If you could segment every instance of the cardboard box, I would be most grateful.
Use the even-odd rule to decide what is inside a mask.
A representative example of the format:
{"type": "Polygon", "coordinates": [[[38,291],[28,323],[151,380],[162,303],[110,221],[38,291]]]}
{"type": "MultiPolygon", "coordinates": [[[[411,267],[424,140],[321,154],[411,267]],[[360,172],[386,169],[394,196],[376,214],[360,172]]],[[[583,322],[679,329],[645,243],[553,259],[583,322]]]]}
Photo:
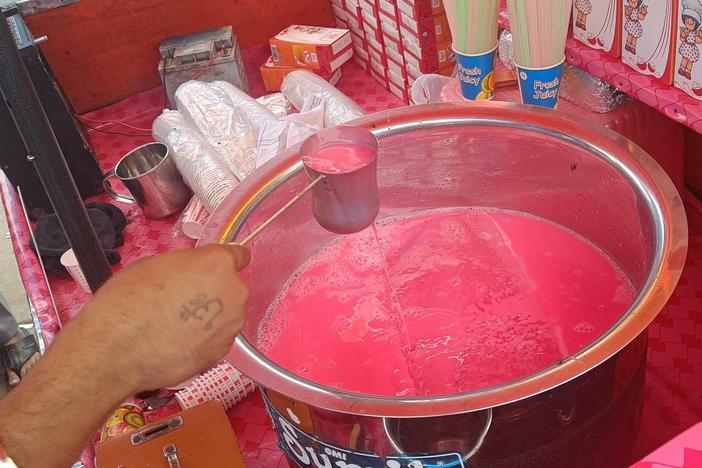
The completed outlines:
{"type": "Polygon", "coordinates": [[[369,47],[373,48],[381,54],[385,54],[384,42],[381,34],[379,39],[373,31],[369,34],[367,33],[365,37],[367,43],[369,47]]]}
{"type": "Polygon", "coordinates": [[[386,53],[392,51],[396,55],[402,56],[403,48],[402,43],[400,40],[387,36],[384,32],[383,36],[386,53]]]}
{"type": "Polygon", "coordinates": [[[681,89],[695,99],[702,100],[702,64],[698,63],[700,58],[700,51],[702,47],[702,29],[698,26],[702,25],[702,7],[699,11],[685,9],[685,0],[679,0],[679,10],[680,15],[678,19],[679,29],[673,31],[676,35],[676,41],[673,85],[681,89]]]}
{"type": "Polygon", "coordinates": [[[368,49],[359,48],[354,45],[354,56],[356,57],[360,57],[363,61],[367,61],[366,62],[370,60],[370,56],[368,50],[368,49]]]}
{"type": "Polygon", "coordinates": [[[380,64],[384,67],[388,66],[387,65],[387,59],[386,55],[379,52],[373,48],[369,46],[368,53],[369,55],[371,60],[376,62],[380,64]]]}
{"type": "MultiPolygon", "coordinates": [[[[280,87],[286,75],[292,72],[300,69],[300,68],[288,66],[279,66],[274,63],[271,57],[269,57],[266,63],[260,67],[260,71],[265,90],[269,92],[275,92],[280,91],[280,87]]],[[[341,79],[341,69],[337,69],[336,71],[330,73],[319,70],[309,70],[319,75],[334,85],[341,79]]]]}
{"type": "Polygon", "coordinates": [[[407,86],[399,86],[394,82],[388,79],[388,90],[402,100],[405,104],[409,104],[409,94],[407,90],[407,86]]]}
{"type": "Polygon", "coordinates": [[[349,30],[353,33],[360,36],[365,37],[365,32],[363,26],[363,21],[358,22],[356,18],[349,14],[348,19],[349,30]]]}
{"type": "Polygon", "coordinates": [[[348,22],[348,14],[346,10],[334,4],[332,4],[332,11],[334,16],[336,20],[346,23],[348,22]]]}
{"type": "Polygon", "coordinates": [[[394,44],[392,40],[388,40],[386,43],[386,48],[385,52],[388,59],[393,60],[397,63],[402,64],[404,67],[405,61],[404,56],[402,51],[394,48],[394,44]],[[388,44],[393,44],[393,46],[388,46],[388,44]]]}
{"type": "Polygon", "coordinates": [[[345,9],[346,7],[346,1],[344,0],[331,0],[332,5],[335,6],[340,7],[338,8],[345,9]]]}
{"type": "Polygon", "coordinates": [[[384,16],[389,19],[394,20],[396,23],[398,20],[398,10],[395,1],[385,0],[377,0],[378,10],[382,21],[384,16]]]}
{"type": "MultiPolygon", "coordinates": [[[[423,74],[420,70],[410,63],[406,63],[406,67],[408,79],[413,81],[423,74]]],[[[433,73],[442,75],[447,76],[452,76],[455,69],[455,65],[453,65],[434,71],[433,73]]]]}
{"type": "Polygon", "coordinates": [[[407,76],[406,66],[404,61],[399,62],[388,56],[386,61],[387,65],[388,72],[392,72],[397,76],[403,77],[403,81],[407,76]]]}
{"type": "Polygon", "coordinates": [[[272,58],[276,65],[283,66],[290,66],[315,70],[321,70],[331,73],[352,57],[351,38],[350,30],[332,28],[292,25],[284,30],[269,41],[272,53],[272,58]]]}
{"type": "Polygon", "coordinates": [[[592,48],[601,50],[615,58],[619,58],[621,53],[621,35],[623,24],[620,20],[622,13],[622,2],[609,0],[575,0],[573,10],[573,37],[577,40],[592,48]]]}
{"type": "Polygon", "coordinates": [[[388,84],[387,71],[384,66],[372,60],[369,61],[371,74],[376,80],[376,81],[387,89],[388,88],[388,84]]]}
{"type": "Polygon", "coordinates": [[[452,41],[447,41],[442,43],[432,45],[418,51],[419,56],[412,53],[413,51],[409,49],[405,49],[403,53],[406,62],[419,70],[423,73],[433,73],[437,70],[455,65],[455,58],[451,47],[452,41]]]}
{"type": "Polygon", "coordinates": [[[347,13],[347,21],[351,29],[355,28],[359,30],[362,26],[362,19],[360,5],[360,0],[345,0],[345,9],[347,13]]]}
{"type": "Polygon", "coordinates": [[[441,15],[445,13],[445,9],[441,0],[397,0],[397,6],[398,10],[407,16],[415,20],[419,20],[441,15]]]}
{"type": "Polygon", "coordinates": [[[359,0],[359,4],[361,9],[365,12],[372,17],[377,17],[378,13],[378,11],[374,1],[366,0],[359,0]]]}
{"type": "Polygon", "coordinates": [[[421,20],[416,20],[401,13],[400,18],[401,27],[407,30],[419,38],[435,38],[434,43],[442,42],[447,40],[451,40],[451,35],[447,18],[445,14],[421,20]]]}
{"type": "Polygon", "coordinates": [[[354,55],[354,59],[359,65],[362,68],[367,72],[371,71],[370,70],[369,64],[369,60],[367,60],[358,55],[354,55]]]}
{"type": "Polygon", "coordinates": [[[400,28],[392,25],[385,22],[381,21],[381,31],[383,35],[391,38],[396,41],[401,41],[400,28]]]}
{"type": "Polygon", "coordinates": [[[366,49],[367,47],[366,39],[364,34],[359,35],[352,31],[351,37],[352,39],[352,43],[354,46],[354,48],[359,48],[366,49]]]}
{"type": "Polygon", "coordinates": [[[643,2],[642,6],[632,8],[629,3],[636,4],[636,0],[625,0],[622,17],[622,40],[621,61],[640,73],[652,76],[667,84],[672,84],[675,61],[675,51],[676,37],[680,32],[677,27],[678,19],[678,0],[659,0],[655,2],[649,1],[643,2]]]}

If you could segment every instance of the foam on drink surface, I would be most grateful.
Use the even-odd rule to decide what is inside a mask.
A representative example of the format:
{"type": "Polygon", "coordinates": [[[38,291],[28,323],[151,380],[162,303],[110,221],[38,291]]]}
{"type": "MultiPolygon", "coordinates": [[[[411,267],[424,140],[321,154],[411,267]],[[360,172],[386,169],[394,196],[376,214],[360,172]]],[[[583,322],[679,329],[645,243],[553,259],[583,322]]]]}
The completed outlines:
{"type": "Polygon", "coordinates": [[[340,143],[338,144],[333,144],[320,148],[310,155],[306,155],[302,157],[304,165],[320,173],[327,174],[343,174],[355,171],[364,167],[374,160],[376,156],[376,150],[366,145],[349,143],[340,143]]]}
{"type": "Polygon", "coordinates": [[[545,220],[516,212],[469,208],[420,212],[407,217],[383,219],[375,226],[353,235],[338,237],[314,255],[293,274],[270,307],[259,331],[258,346],[273,362],[313,382],[350,391],[390,396],[439,395],[468,391],[508,382],[549,367],[595,340],[620,317],[636,294],[625,276],[604,252],[573,232],[545,220]]]}

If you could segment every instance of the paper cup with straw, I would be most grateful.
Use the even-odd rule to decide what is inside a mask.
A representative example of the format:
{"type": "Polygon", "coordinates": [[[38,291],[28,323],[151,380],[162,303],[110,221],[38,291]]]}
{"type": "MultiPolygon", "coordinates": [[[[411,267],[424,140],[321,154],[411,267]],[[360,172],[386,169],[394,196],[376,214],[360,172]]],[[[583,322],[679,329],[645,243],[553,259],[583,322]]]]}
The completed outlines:
{"type": "Polygon", "coordinates": [[[457,73],[461,86],[461,92],[464,98],[471,100],[489,100],[493,98],[495,90],[494,71],[495,52],[497,47],[497,18],[499,6],[499,0],[444,0],[444,4],[451,31],[453,43],[453,49],[457,64],[457,73]]]}
{"type": "Polygon", "coordinates": [[[560,87],[566,36],[571,15],[572,0],[507,0],[508,10],[514,45],[515,63],[518,73],[520,91],[523,103],[536,105],[556,109],[560,87]]]}

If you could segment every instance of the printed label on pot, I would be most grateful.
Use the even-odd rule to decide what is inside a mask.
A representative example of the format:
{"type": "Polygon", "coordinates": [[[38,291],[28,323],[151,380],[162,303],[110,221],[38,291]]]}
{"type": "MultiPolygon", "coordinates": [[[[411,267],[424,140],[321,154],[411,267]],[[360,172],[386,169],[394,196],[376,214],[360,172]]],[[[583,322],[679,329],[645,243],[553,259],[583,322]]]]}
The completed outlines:
{"type": "Polygon", "coordinates": [[[302,431],[284,417],[280,413],[268,400],[264,393],[264,401],[279,437],[278,444],[288,457],[300,467],[305,468],[449,468],[467,468],[468,464],[459,453],[445,453],[426,455],[406,455],[389,456],[384,458],[372,453],[359,452],[332,445],[324,442],[312,435],[302,431]]]}

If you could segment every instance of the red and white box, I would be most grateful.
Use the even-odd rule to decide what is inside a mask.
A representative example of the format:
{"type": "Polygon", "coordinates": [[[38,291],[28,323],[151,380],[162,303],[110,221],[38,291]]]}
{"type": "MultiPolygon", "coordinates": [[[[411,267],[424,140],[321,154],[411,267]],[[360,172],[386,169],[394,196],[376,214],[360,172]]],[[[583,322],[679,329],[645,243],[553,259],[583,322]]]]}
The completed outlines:
{"type": "Polygon", "coordinates": [[[369,48],[373,48],[381,55],[385,55],[384,43],[381,34],[380,38],[376,37],[373,33],[369,34],[366,34],[365,38],[369,48]]]}
{"type": "Polygon", "coordinates": [[[415,20],[420,20],[440,15],[445,13],[445,9],[441,0],[397,0],[397,4],[398,10],[406,16],[415,20]]]}
{"type": "Polygon", "coordinates": [[[348,17],[348,22],[349,30],[354,34],[360,36],[365,37],[365,32],[363,26],[363,20],[359,23],[356,18],[349,14],[348,17]]]}
{"type": "Polygon", "coordinates": [[[381,31],[384,24],[387,27],[389,27],[399,31],[400,24],[399,21],[399,16],[395,17],[390,16],[381,11],[379,13],[379,18],[381,25],[381,31]]]}
{"type": "Polygon", "coordinates": [[[398,75],[391,70],[388,70],[388,89],[406,103],[410,100],[407,92],[407,83],[404,77],[398,75]]]}
{"type": "Polygon", "coordinates": [[[387,71],[383,65],[371,59],[369,63],[370,64],[371,74],[379,83],[387,89],[388,87],[388,82],[387,71]]]}
{"type": "Polygon", "coordinates": [[[370,67],[369,65],[370,61],[363,58],[361,55],[355,54],[353,58],[359,66],[368,72],[370,71],[370,67]]]}
{"type": "Polygon", "coordinates": [[[438,16],[420,20],[413,19],[401,13],[400,20],[403,38],[406,33],[415,37],[417,43],[423,46],[443,42],[452,39],[446,14],[438,16]]]}
{"type": "Polygon", "coordinates": [[[292,25],[269,40],[273,62],[279,66],[287,66],[332,72],[350,59],[353,53],[350,31],[345,29],[328,28],[312,26],[292,25]]]}
{"type": "Polygon", "coordinates": [[[376,40],[376,42],[381,42],[383,39],[383,34],[380,30],[380,21],[378,18],[369,16],[367,12],[363,11],[362,13],[363,17],[363,29],[366,33],[366,40],[372,38],[376,40]]]}
{"type": "Polygon", "coordinates": [[[346,1],[344,0],[331,0],[332,7],[333,6],[337,6],[337,7],[342,9],[346,9],[346,1]]]}
{"type": "Polygon", "coordinates": [[[368,62],[370,59],[370,55],[367,49],[365,49],[354,47],[354,57],[358,57],[359,58],[365,62],[368,62]]]}
{"type": "Polygon", "coordinates": [[[382,54],[370,46],[368,50],[368,56],[369,54],[371,60],[376,62],[384,66],[385,68],[387,65],[387,58],[385,54],[382,54]]]}
{"type": "Polygon", "coordinates": [[[367,49],[367,43],[365,38],[365,34],[356,34],[355,32],[351,31],[351,35],[352,43],[354,47],[354,49],[360,48],[361,49],[367,49]]]}
{"type": "Polygon", "coordinates": [[[411,65],[423,73],[433,73],[437,70],[455,65],[455,60],[451,45],[452,41],[447,41],[439,44],[435,44],[419,50],[419,56],[415,55],[412,50],[406,48],[403,54],[406,63],[411,65]]]}
{"type": "Polygon", "coordinates": [[[403,54],[404,49],[401,42],[395,39],[384,34],[384,39],[385,51],[388,56],[392,57],[396,61],[404,63],[403,54]]]}
{"type": "Polygon", "coordinates": [[[349,24],[349,28],[353,30],[360,30],[362,27],[362,20],[360,4],[360,0],[345,0],[345,9],[347,13],[347,21],[349,24]]]}
{"type": "Polygon", "coordinates": [[[359,0],[359,5],[362,11],[366,12],[369,15],[373,17],[377,17],[378,13],[377,8],[374,1],[364,0],[359,0]]]}
{"type": "Polygon", "coordinates": [[[388,23],[381,21],[381,30],[383,35],[391,38],[396,41],[401,41],[400,28],[396,25],[394,26],[388,23]]]}
{"type": "Polygon", "coordinates": [[[332,4],[332,10],[334,15],[335,21],[337,28],[344,29],[348,29],[348,14],[345,9],[341,8],[334,4],[332,4]]]}
{"type": "Polygon", "coordinates": [[[402,77],[404,80],[407,76],[406,67],[404,61],[398,62],[389,56],[388,56],[386,61],[388,72],[392,72],[396,75],[402,77]]]}
{"type": "Polygon", "coordinates": [[[399,21],[397,5],[395,0],[377,0],[377,5],[381,20],[382,21],[384,16],[389,20],[399,21]]]}

